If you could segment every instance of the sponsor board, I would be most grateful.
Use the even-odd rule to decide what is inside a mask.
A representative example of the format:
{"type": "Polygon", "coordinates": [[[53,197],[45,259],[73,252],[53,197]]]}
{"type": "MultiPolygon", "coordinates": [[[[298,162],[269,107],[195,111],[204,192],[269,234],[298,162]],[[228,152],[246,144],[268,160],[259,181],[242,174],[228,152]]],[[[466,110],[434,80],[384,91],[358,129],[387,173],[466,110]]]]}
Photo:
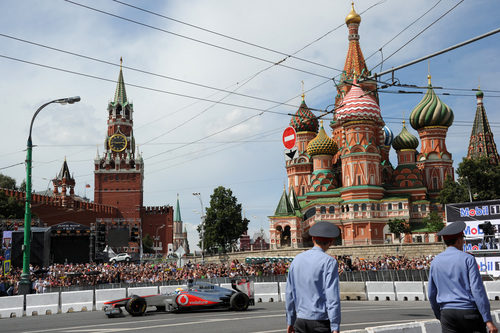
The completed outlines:
{"type": "Polygon", "coordinates": [[[500,257],[500,247],[499,243],[500,233],[500,200],[492,200],[490,201],[471,202],[455,204],[447,204],[445,208],[447,224],[459,221],[463,221],[466,225],[464,232],[465,240],[464,251],[471,252],[476,256],[485,251],[497,251],[500,257]],[[485,230],[490,229],[488,234],[485,235],[485,230]]]}
{"type": "Polygon", "coordinates": [[[492,276],[496,278],[500,276],[500,256],[475,256],[476,261],[480,272],[483,275],[488,275],[492,276]]]}

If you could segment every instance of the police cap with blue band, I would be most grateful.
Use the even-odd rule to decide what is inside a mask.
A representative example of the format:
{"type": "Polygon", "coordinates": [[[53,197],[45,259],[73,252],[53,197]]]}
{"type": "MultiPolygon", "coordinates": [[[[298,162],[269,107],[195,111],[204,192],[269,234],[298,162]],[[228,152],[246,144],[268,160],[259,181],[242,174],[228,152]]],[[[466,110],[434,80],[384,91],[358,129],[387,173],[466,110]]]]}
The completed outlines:
{"type": "Polygon", "coordinates": [[[309,235],[313,237],[330,238],[335,238],[339,236],[340,234],[340,230],[335,224],[328,222],[318,222],[312,226],[309,230],[309,235]]]}
{"type": "Polygon", "coordinates": [[[439,236],[441,236],[446,239],[451,239],[458,238],[462,236],[463,236],[463,232],[466,227],[466,224],[462,221],[458,221],[449,224],[436,234],[439,236]]]}

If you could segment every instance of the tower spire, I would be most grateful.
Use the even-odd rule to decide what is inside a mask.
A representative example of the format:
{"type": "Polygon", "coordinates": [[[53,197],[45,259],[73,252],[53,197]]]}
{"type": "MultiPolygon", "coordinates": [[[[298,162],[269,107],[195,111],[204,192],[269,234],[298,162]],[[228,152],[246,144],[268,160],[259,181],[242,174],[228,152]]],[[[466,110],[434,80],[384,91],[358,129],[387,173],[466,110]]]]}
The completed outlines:
{"type": "MultiPolygon", "coordinates": [[[[180,209],[179,198],[179,194],[177,194],[177,199],[175,212],[174,219],[173,221],[178,222],[182,221],[180,209]]],[[[201,212],[202,214],[204,213],[202,212],[201,212]]]]}
{"type": "Polygon", "coordinates": [[[127,103],[127,99],[124,80],[123,77],[122,67],[122,63],[123,61],[121,56],[120,61],[120,70],[116,88],[114,99],[114,104],[119,103],[123,105],[127,103]]]}
{"type": "Polygon", "coordinates": [[[486,113],[483,102],[484,93],[480,90],[476,93],[477,105],[475,117],[471,133],[467,158],[471,159],[475,159],[483,157],[488,157],[492,165],[497,165],[500,163],[500,159],[486,113]]]}

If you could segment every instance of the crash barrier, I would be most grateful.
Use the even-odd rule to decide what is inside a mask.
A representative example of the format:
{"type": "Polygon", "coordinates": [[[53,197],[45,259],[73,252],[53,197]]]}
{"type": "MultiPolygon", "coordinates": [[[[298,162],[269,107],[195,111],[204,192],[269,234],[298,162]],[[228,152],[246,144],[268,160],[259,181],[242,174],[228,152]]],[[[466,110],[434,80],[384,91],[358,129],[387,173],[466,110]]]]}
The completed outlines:
{"type": "Polygon", "coordinates": [[[367,296],[368,300],[376,300],[374,301],[383,300],[396,300],[396,296],[394,288],[394,282],[366,282],[366,288],[367,296]]]}
{"type": "Polygon", "coordinates": [[[24,298],[23,294],[18,296],[0,297],[0,318],[4,318],[21,317],[23,314],[24,298]]]}
{"type": "Polygon", "coordinates": [[[285,297],[286,291],[286,282],[279,282],[280,299],[281,302],[285,302],[286,300],[286,295],[285,297]]]}
{"type": "MultiPolygon", "coordinates": [[[[187,289],[187,285],[176,285],[172,286],[160,286],[159,290],[160,294],[166,294],[170,293],[175,292],[177,288],[187,289]]],[[[231,288],[231,286],[230,284],[228,288],[231,288]]]]}
{"type": "Polygon", "coordinates": [[[490,300],[500,300],[500,281],[485,281],[484,283],[486,292],[490,300]]]}
{"type": "MultiPolygon", "coordinates": [[[[442,333],[440,322],[436,319],[432,320],[428,320],[412,322],[398,324],[378,326],[374,327],[370,327],[363,329],[343,331],[345,333],[394,333],[398,332],[413,333],[442,333]]],[[[496,310],[491,312],[493,321],[494,321],[497,328],[500,324],[500,310],[496,310]]]]}
{"type": "Polygon", "coordinates": [[[153,286],[155,287],[139,287],[127,288],[127,297],[134,295],[140,296],[155,295],[159,293],[158,286],[153,286]]]}
{"type": "Polygon", "coordinates": [[[340,282],[339,284],[341,301],[342,300],[367,300],[366,286],[364,282],[340,282]]]}
{"type": "Polygon", "coordinates": [[[256,303],[263,302],[279,302],[279,284],[277,283],[270,282],[268,283],[258,283],[254,284],[254,288],[255,294],[254,298],[256,303]]]}
{"type": "Polygon", "coordinates": [[[126,288],[117,288],[115,289],[104,289],[96,290],[95,293],[95,310],[100,311],[103,309],[105,301],[106,302],[115,299],[125,298],[127,293],[126,288]]]}
{"type": "Polygon", "coordinates": [[[26,295],[26,316],[41,315],[48,315],[55,314],[59,312],[60,297],[60,293],[49,293],[45,294],[34,294],[26,295]]]}
{"type": "Polygon", "coordinates": [[[61,293],[61,312],[64,313],[69,312],[73,312],[92,311],[94,304],[94,291],[90,290],[83,291],[67,292],[61,293]]]}
{"type": "Polygon", "coordinates": [[[395,281],[428,281],[429,270],[377,270],[375,271],[369,270],[365,271],[343,271],[339,276],[339,281],[354,282],[382,281],[390,282],[395,281]]]}
{"type": "Polygon", "coordinates": [[[422,282],[394,282],[394,284],[396,295],[396,299],[399,301],[423,301],[426,299],[424,293],[424,287],[422,282]]]}
{"type": "MultiPolygon", "coordinates": [[[[398,281],[428,281],[428,270],[380,270],[378,271],[344,271],[339,276],[339,281],[352,282],[383,281],[387,282],[398,281]]],[[[86,286],[78,285],[61,287],[47,287],[47,292],[58,292],[100,289],[123,288],[155,286],[161,286],[185,284],[186,280],[170,280],[156,283],[120,283],[100,284],[92,286],[86,286]]],[[[286,275],[271,275],[269,276],[252,276],[251,278],[255,283],[266,282],[286,282],[286,275]]],[[[229,277],[219,277],[221,278],[199,279],[199,281],[207,282],[215,284],[230,283],[233,278],[229,277]]],[[[483,276],[483,280],[487,281],[488,276],[483,276]]]]}

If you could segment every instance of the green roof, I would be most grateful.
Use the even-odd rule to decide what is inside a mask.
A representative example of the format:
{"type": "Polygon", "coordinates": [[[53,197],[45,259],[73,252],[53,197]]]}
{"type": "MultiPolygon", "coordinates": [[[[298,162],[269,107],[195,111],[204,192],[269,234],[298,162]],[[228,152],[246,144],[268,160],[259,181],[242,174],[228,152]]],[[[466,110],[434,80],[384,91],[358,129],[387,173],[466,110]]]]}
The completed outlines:
{"type": "Polygon", "coordinates": [[[286,188],[284,190],[274,214],[276,216],[295,216],[295,211],[286,192],[286,188]]]}
{"type": "MultiPolygon", "coordinates": [[[[177,200],[175,212],[174,216],[174,220],[172,221],[178,222],[182,221],[180,210],[179,199],[178,194],[177,196],[177,200]]],[[[203,212],[200,213],[203,215],[203,212]]]]}
{"type": "Polygon", "coordinates": [[[410,223],[410,228],[411,232],[415,233],[415,232],[419,233],[424,232],[430,232],[425,223],[410,223]]]}
{"type": "MultiPolygon", "coordinates": [[[[120,69],[119,76],[116,88],[114,99],[114,103],[120,103],[123,107],[127,102],[127,98],[126,93],[121,64],[120,65],[120,69]]],[[[122,61],[120,58],[120,62],[122,61]]]]}

